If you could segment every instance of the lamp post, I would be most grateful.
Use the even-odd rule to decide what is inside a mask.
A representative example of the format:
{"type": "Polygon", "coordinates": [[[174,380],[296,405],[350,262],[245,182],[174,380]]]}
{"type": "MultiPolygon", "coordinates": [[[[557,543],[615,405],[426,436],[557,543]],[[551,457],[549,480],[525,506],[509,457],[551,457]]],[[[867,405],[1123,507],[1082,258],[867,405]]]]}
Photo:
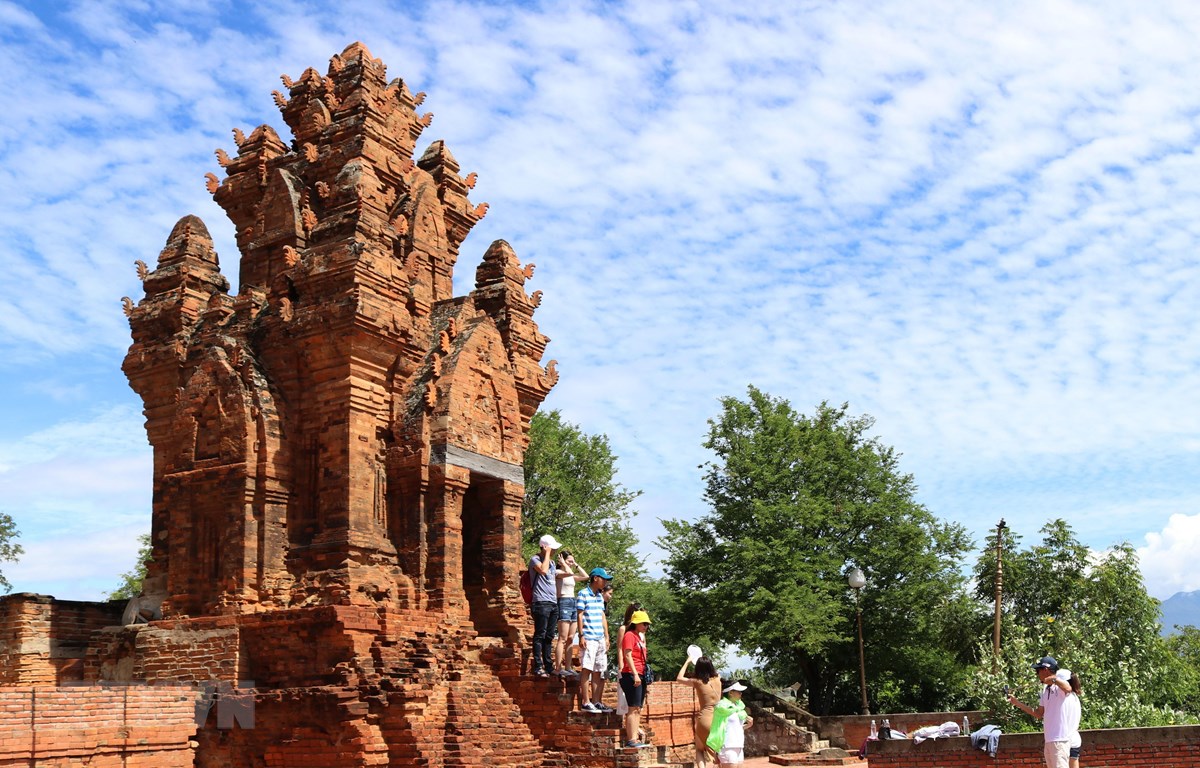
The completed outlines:
{"type": "Polygon", "coordinates": [[[999,667],[1001,627],[1002,586],[1003,582],[1002,569],[1003,534],[1006,527],[1005,521],[1002,517],[997,526],[996,539],[996,565],[994,591],[995,595],[993,645],[993,672],[997,672],[999,667]]]}
{"type": "Polygon", "coordinates": [[[860,686],[862,701],[862,715],[870,715],[868,703],[865,670],[865,657],[863,637],[861,609],[859,599],[860,592],[867,582],[861,569],[856,567],[847,574],[848,585],[854,590],[857,623],[860,669],[860,686]]]}

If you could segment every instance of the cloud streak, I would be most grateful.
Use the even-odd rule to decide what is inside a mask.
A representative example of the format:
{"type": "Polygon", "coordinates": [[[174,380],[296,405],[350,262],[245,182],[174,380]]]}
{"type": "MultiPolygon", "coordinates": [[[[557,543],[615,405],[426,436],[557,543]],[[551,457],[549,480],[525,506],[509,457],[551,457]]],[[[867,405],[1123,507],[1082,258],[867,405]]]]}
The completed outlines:
{"type": "MultiPolygon", "coordinates": [[[[901,449],[930,509],[981,534],[1002,515],[1029,537],[1050,517],[1065,516],[1095,548],[1152,533],[1176,542],[1162,557],[1194,557],[1173,516],[1200,515],[1190,481],[1200,469],[1200,319],[1200,164],[1197,160],[1200,9],[1183,3],[1141,7],[1060,2],[969,8],[930,2],[891,9],[854,3],[728,5],[654,2],[491,7],[468,3],[348,4],[335,14],[319,5],[265,3],[240,18],[217,2],[178,14],[168,6],[95,2],[65,11],[0,3],[2,60],[23,92],[0,128],[0,188],[16,192],[0,210],[4,262],[21,290],[0,294],[0,348],[15,425],[0,435],[14,452],[61,421],[78,423],[135,406],[118,370],[129,337],[116,299],[139,292],[131,261],[153,259],[175,220],[191,211],[206,219],[229,277],[237,275],[231,228],[202,187],[217,146],[231,147],[230,127],[284,126],[269,98],[280,71],[295,76],[360,38],[415,90],[426,90],[436,118],[425,139],[446,138],[465,170],[481,174],[474,198],[493,206],[462,249],[458,291],[469,290],[473,264],[493,237],[503,237],[538,268],[534,282],[546,295],[537,317],[564,375],[548,402],[586,430],[610,435],[626,485],[646,490],[639,532],[651,560],[658,516],[693,516],[703,510],[699,480],[704,422],[750,382],[808,411],[824,398],[875,415],[882,440],[901,449]]],[[[125,442],[110,447],[113,461],[144,462],[144,449],[125,442]]],[[[22,529],[41,536],[42,522],[26,519],[22,529]]],[[[55,458],[37,466],[51,478],[55,458]]],[[[1156,575],[1156,591],[1176,583],[1156,575]]]]}

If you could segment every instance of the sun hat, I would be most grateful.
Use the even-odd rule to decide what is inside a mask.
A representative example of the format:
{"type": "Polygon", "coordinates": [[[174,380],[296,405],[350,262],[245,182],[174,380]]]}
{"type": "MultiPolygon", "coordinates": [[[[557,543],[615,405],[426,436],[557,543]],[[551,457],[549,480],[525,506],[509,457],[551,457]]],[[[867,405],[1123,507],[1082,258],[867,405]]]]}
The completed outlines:
{"type": "Polygon", "coordinates": [[[552,549],[560,549],[562,545],[552,535],[548,534],[541,537],[539,544],[540,547],[548,547],[552,549]]]}
{"type": "Polygon", "coordinates": [[[651,623],[650,617],[646,611],[642,610],[638,610],[633,613],[630,620],[630,624],[651,623]]]}
{"type": "Polygon", "coordinates": [[[744,685],[737,681],[735,681],[727,687],[722,690],[726,693],[733,691],[743,691],[747,690],[747,686],[744,685]]]}

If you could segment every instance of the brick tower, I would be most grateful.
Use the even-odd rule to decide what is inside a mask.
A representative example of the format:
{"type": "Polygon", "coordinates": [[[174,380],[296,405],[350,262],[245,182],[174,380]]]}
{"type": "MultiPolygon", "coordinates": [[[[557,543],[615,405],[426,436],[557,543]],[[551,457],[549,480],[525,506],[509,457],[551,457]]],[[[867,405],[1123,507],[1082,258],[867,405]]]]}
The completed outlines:
{"type": "Polygon", "coordinates": [[[531,417],[557,379],[553,360],[545,370],[539,364],[547,341],[531,318],[540,297],[524,291],[534,265],[521,266],[508,244],[497,240],[485,252],[469,296],[453,297],[452,272],[463,240],[488,209],[467,200],[476,175],[464,176],[445,144],[436,140],[418,157],[415,144],[433,116],[416,112],[425,94],[414,95],[359,43],[332,58],[326,77],[310,68],[274,97],[294,137],[289,144],[264,124],[245,137],[236,130],[237,156],[216,152],[226,178],[209,174],[208,187],[234,224],[241,257],[238,295],[230,295],[204,224],[192,215],[177,223],[153,271],[139,265],[147,295],[128,311],[134,339],[123,368],[144,403],[154,461],[151,577],[165,577],[164,617],[241,614],[295,606],[339,604],[429,609],[488,633],[507,633],[511,610],[484,581],[515,584],[523,491],[522,463],[531,417]]]}
{"type": "Polygon", "coordinates": [[[433,117],[417,111],[423,100],[357,43],[332,58],[326,76],[309,69],[274,97],[294,138],[288,143],[266,124],[246,136],[235,129],[236,157],[216,151],[225,176],[208,175],[208,188],[233,223],[241,256],[238,292],[231,295],[205,224],[192,215],[179,220],[152,270],[139,261],[146,297],[125,303],[134,340],[122,367],[142,400],[153,457],[152,561],[145,589],[162,610],[150,623],[96,632],[85,661],[87,680],[251,684],[257,722],[253,730],[206,725],[197,736],[196,766],[541,765],[545,754],[591,754],[581,765],[613,765],[611,744],[593,750],[589,724],[566,725],[570,694],[546,699],[548,682],[520,676],[529,621],[517,591],[523,474],[530,419],[557,379],[554,363],[539,365],[547,342],[532,320],[541,293],[524,291],[534,265],[521,265],[509,244],[498,240],[484,252],[471,293],[455,298],[451,275],[465,237],[488,209],[467,200],[474,183],[440,140],[416,155],[416,142],[433,117]]]}

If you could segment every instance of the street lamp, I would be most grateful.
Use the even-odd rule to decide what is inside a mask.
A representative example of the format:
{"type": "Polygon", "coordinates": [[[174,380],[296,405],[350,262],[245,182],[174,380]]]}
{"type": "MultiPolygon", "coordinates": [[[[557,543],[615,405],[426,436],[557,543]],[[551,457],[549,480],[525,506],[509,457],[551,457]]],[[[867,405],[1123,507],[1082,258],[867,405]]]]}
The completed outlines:
{"type": "Polygon", "coordinates": [[[997,526],[995,552],[996,566],[994,586],[995,600],[993,638],[993,673],[998,672],[1000,653],[1003,570],[1002,559],[1004,531],[1007,527],[1005,521],[1002,517],[997,526]]]}
{"type": "Polygon", "coordinates": [[[862,570],[856,567],[848,573],[847,580],[850,587],[854,590],[858,636],[859,657],[860,665],[860,685],[862,701],[862,715],[870,715],[868,703],[865,670],[865,656],[863,640],[862,619],[859,597],[860,591],[866,585],[866,580],[862,570]]]}

